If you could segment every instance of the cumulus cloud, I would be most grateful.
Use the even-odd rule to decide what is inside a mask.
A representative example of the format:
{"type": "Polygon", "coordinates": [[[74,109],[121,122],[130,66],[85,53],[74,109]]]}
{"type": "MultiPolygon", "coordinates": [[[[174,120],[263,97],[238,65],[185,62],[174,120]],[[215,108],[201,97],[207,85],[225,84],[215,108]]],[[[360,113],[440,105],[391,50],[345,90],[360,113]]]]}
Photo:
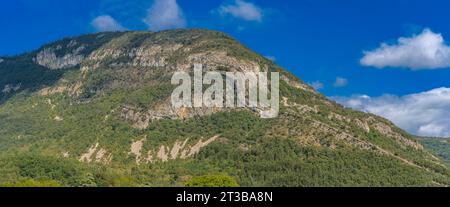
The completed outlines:
{"type": "Polygon", "coordinates": [[[324,84],[322,82],[318,81],[315,81],[311,83],[308,84],[316,90],[319,90],[324,88],[324,84]]]}
{"type": "Polygon", "coordinates": [[[357,95],[350,97],[333,97],[333,99],[345,106],[359,110],[373,113],[386,118],[390,120],[403,129],[413,134],[423,136],[450,137],[450,88],[437,88],[432,90],[419,93],[402,96],[386,95],[378,97],[370,97],[366,95],[357,95]]]}
{"type": "Polygon", "coordinates": [[[261,22],[263,17],[262,9],[254,4],[250,2],[247,2],[243,0],[235,0],[233,4],[227,4],[220,6],[219,10],[218,10],[220,14],[225,15],[230,15],[236,18],[242,19],[248,21],[252,21],[261,22]]]}
{"type": "Polygon", "coordinates": [[[336,77],[335,83],[332,85],[335,87],[343,87],[347,86],[348,82],[348,80],[344,78],[340,77],[336,77]]]}
{"type": "Polygon", "coordinates": [[[365,51],[364,56],[360,61],[361,64],[365,66],[373,66],[378,68],[391,67],[395,67],[408,68],[413,70],[446,68],[450,66],[450,47],[445,42],[441,34],[435,33],[429,29],[424,29],[421,34],[410,37],[403,37],[399,38],[397,44],[391,45],[384,43],[381,44],[380,48],[370,51],[365,51]]]}
{"type": "Polygon", "coordinates": [[[95,29],[95,30],[99,32],[108,31],[122,31],[127,29],[124,27],[115,20],[115,19],[108,15],[101,15],[92,20],[91,24],[95,29]]]}
{"type": "Polygon", "coordinates": [[[147,24],[148,28],[153,31],[158,31],[167,29],[184,28],[186,25],[186,21],[183,14],[182,10],[177,3],[176,0],[155,0],[153,4],[148,11],[147,17],[143,20],[145,24],[147,24]]]}

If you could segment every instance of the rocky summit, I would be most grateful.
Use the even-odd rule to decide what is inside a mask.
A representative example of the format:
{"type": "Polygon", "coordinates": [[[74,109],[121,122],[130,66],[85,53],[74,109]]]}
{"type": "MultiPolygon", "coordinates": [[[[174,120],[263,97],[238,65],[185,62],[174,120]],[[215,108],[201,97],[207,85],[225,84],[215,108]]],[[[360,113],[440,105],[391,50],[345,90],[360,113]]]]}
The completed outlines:
{"type": "Polygon", "coordinates": [[[381,117],[345,108],[328,99],[287,71],[221,32],[197,29],[154,32],[142,32],[138,31],[98,33],[69,38],[45,45],[35,51],[20,55],[0,58],[0,182],[2,186],[198,186],[213,184],[217,186],[448,186],[450,182],[450,167],[421,144],[413,137],[381,117]],[[170,99],[175,86],[170,83],[175,71],[192,71],[194,64],[203,64],[203,71],[280,72],[280,110],[277,118],[263,119],[253,108],[173,108],[170,99]]]}

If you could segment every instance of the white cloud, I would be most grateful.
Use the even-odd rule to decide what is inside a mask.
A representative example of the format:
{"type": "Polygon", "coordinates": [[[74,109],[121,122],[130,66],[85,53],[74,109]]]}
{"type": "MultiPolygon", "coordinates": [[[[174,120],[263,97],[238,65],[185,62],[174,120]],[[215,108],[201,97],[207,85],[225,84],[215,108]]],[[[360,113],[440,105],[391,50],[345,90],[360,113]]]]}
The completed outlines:
{"type": "Polygon", "coordinates": [[[184,28],[186,25],[186,21],[184,17],[183,13],[181,9],[175,0],[155,0],[153,4],[150,8],[146,17],[143,21],[148,26],[150,30],[154,31],[158,31],[167,29],[184,28]]]}
{"type": "Polygon", "coordinates": [[[92,20],[91,24],[95,29],[95,30],[99,32],[108,31],[121,31],[126,30],[126,28],[119,24],[115,19],[108,15],[101,15],[92,20]]]}
{"type": "Polygon", "coordinates": [[[262,9],[254,4],[243,0],[235,0],[233,4],[228,4],[220,6],[219,10],[218,10],[220,14],[225,15],[230,15],[236,18],[239,18],[248,21],[254,21],[261,22],[263,16],[262,9]]]}
{"type": "Polygon", "coordinates": [[[373,98],[365,95],[361,95],[349,97],[333,97],[333,99],[345,106],[379,115],[390,120],[400,127],[413,134],[423,136],[450,137],[450,88],[437,88],[432,90],[403,96],[385,95],[373,98]]]}
{"type": "Polygon", "coordinates": [[[336,77],[335,83],[332,85],[335,87],[343,87],[347,86],[348,82],[348,80],[344,78],[340,77],[336,77]]]}
{"type": "Polygon", "coordinates": [[[391,67],[395,67],[408,68],[413,70],[428,69],[434,69],[450,67],[450,47],[445,42],[441,34],[435,33],[428,29],[424,29],[422,33],[418,35],[414,35],[413,37],[402,37],[398,39],[398,43],[394,45],[389,45],[385,43],[382,43],[380,48],[370,51],[365,51],[364,56],[360,61],[361,64],[365,66],[373,66],[378,68],[391,67]]]}
{"type": "Polygon", "coordinates": [[[324,84],[322,82],[318,81],[315,81],[311,83],[308,84],[316,90],[319,90],[324,88],[324,84]]]}

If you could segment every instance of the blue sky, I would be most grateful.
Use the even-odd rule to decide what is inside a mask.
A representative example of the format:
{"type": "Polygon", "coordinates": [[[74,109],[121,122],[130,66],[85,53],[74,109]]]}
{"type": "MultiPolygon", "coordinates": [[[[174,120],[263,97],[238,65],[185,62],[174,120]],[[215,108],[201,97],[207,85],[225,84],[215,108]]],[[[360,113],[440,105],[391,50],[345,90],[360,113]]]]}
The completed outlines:
{"type": "Polygon", "coordinates": [[[447,96],[450,92],[450,50],[446,41],[450,39],[450,2],[443,0],[379,0],[375,1],[353,0],[220,0],[63,0],[3,0],[0,9],[0,55],[12,55],[36,49],[41,45],[64,37],[94,32],[102,30],[155,30],[180,27],[189,28],[205,28],[223,31],[263,55],[275,58],[276,63],[297,75],[306,82],[320,87],[319,91],[337,100],[345,105],[385,116],[412,133],[433,136],[450,136],[450,104],[447,96]],[[418,114],[410,119],[417,119],[422,113],[435,114],[428,117],[421,117],[424,121],[412,123],[404,120],[413,114],[418,114]],[[428,100],[436,100],[417,105],[423,96],[428,100]],[[391,112],[402,110],[409,116],[391,112]]]}

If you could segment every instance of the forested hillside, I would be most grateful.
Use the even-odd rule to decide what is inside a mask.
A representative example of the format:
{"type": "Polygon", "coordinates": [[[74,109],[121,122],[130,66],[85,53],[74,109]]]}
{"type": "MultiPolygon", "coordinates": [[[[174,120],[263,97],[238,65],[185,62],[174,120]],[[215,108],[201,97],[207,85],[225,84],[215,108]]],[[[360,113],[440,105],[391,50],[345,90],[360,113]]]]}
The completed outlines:
{"type": "Polygon", "coordinates": [[[192,30],[171,30],[159,32],[124,32],[100,33],[69,38],[46,45],[33,52],[12,57],[1,57],[0,68],[0,186],[200,186],[204,185],[243,186],[446,186],[450,184],[450,169],[448,163],[430,153],[418,140],[381,117],[344,108],[323,96],[286,70],[242,45],[232,38],[220,32],[196,29],[192,30]],[[174,71],[192,71],[193,63],[202,63],[207,71],[280,71],[280,113],[277,118],[263,119],[251,108],[224,109],[194,108],[175,109],[170,106],[170,95],[176,86],[169,83],[174,71]]]}

